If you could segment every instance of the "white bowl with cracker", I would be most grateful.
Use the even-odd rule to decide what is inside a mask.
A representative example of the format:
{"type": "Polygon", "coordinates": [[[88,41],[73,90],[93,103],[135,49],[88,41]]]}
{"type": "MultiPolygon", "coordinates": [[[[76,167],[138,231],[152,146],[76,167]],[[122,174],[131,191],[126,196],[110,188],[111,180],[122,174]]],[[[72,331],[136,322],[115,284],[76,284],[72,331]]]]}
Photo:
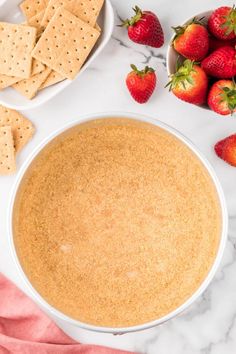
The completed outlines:
{"type": "MultiPolygon", "coordinates": [[[[195,302],[207,287],[213,278],[219,265],[222,258],[223,253],[224,249],[227,239],[227,230],[228,220],[227,209],[222,189],[217,177],[213,169],[207,160],[198,150],[188,139],[178,132],[169,126],[157,120],[155,120],[149,117],[143,116],[145,115],[140,115],[132,113],[118,112],[107,112],[109,113],[104,113],[94,114],[89,116],[81,117],[80,120],[75,121],[68,124],[62,128],[52,134],[43,141],[40,145],[36,147],[22,167],[18,174],[16,182],[12,191],[9,207],[8,212],[8,233],[10,244],[10,250],[11,248],[13,258],[18,269],[20,274],[21,274],[22,278],[27,286],[28,289],[31,295],[36,302],[45,310],[49,313],[56,319],[67,322],[77,327],[81,327],[85,329],[92,330],[98,332],[103,332],[117,334],[121,334],[131,332],[144,330],[161,324],[172,318],[176,317],[178,315],[194,302],[195,302]],[[82,320],[78,316],[76,319],[73,313],[69,315],[62,311],[61,307],[60,310],[53,305],[52,306],[52,301],[50,301],[43,296],[39,293],[39,289],[33,281],[31,277],[32,272],[27,274],[27,268],[24,262],[24,265],[22,261],[23,260],[35,258],[35,253],[31,251],[29,251],[28,245],[31,244],[35,252],[36,248],[37,249],[36,245],[37,243],[35,240],[39,237],[39,233],[35,233],[36,237],[32,236],[34,232],[31,233],[28,228],[26,228],[27,232],[26,231],[25,236],[27,233],[27,237],[31,238],[35,241],[31,242],[22,236],[23,243],[28,246],[27,247],[28,251],[27,252],[28,256],[24,257],[20,256],[19,249],[19,243],[17,246],[16,239],[16,225],[13,220],[25,220],[32,214],[27,211],[30,209],[26,209],[28,214],[27,218],[19,218],[18,215],[19,215],[16,211],[16,210],[20,204],[19,200],[19,196],[23,195],[22,194],[22,188],[26,185],[28,184],[31,189],[32,185],[32,179],[30,179],[30,183],[27,183],[27,174],[30,170],[31,168],[31,171],[34,171],[34,176],[39,176],[36,169],[40,167],[41,166],[37,165],[40,154],[47,149],[47,146],[56,146],[56,138],[57,140],[60,136],[62,137],[69,136],[71,143],[71,136],[67,135],[66,134],[73,129],[78,129],[82,127],[86,127],[85,131],[88,130],[86,131],[90,130],[87,127],[89,126],[86,124],[94,124],[98,127],[101,126],[102,122],[106,122],[108,118],[109,122],[113,121],[113,125],[115,121],[119,121],[122,118],[121,128],[122,127],[124,128],[124,124],[127,124],[123,121],[125,120],[130,122],[132,121],[141,124],[148,124],[150,129],[151,126],[153,130],[154,129],[162,129],[163,133],[165,130],[165,134],[171,135],[173,139],[177,139],[175,141],[179,140],[178,141],[179,143],[184,144],[185,149],[189,150],[190,153],[191,151],[191,156],[195,156],[195,157],[198,161],[198,166],[201,166],[200,165],[205,169],[204,176],[208,175],[211,181],[212,186],[214,190],[216,193],[217,203],[216,203],[219,207],[218,211],[219,211],[220,220],[219,237],[219,241],[216,248],[217,250],[213,258],[214,259],[209,269],[202,280],[198,285],[198,286],[194,288],[194,292],[189,296],[184,297],[184,302],[177,306],[171,311],[160,317],[153,317],[153,320],[149,321],[142,321],[142,324],[137,324],[137,322],[133,325],[126,325],[125,327],[120,325],[118,326],[108,326],[103,322],[104,320],[104,315],[102,312],[102,316],[99,317],[103,323],[98,325],[99,324],[94,324],[94,322],[82,320]],[[36,162],[37,161],[36,165],[32,165],[36,162]]],[[[51,273],[45,270],[47,269],[41,266],[37,263],[37,265],[32,266],[32,262],[29,269],[28,267],[28,272],[30,268],[31,269],[35,269],[38,271],[38,275],[43,273],[45,276],[46,280],[45,285],[46,283],[46,289],[51,289],[48,293],[52,294],[56,288],[56,284],[54,276],[50,278],[49,273],[51,273]],[[49,283],[48,281],[49,279],[53,279],[52,283],[52,287],[49,287],[49,283]]],[[[100,187],[101,183],[101,180],[97,176],[95,172],[92,180],[89,180],[88,173],[87,173],[90,169],[88,167],[84,162],[82,163],[77,164],[78,160],[78,156],[75,152],[75,150],[72,150],[74,155],[75,159],[77,159],[76,163],[77,167],[78,165],[81,172],[80,166],[82,169],[82,166],[87,166],[86,168],[86,174],[84,174],[86,183],[84,184],[87,185],[94,185],[96,179],[98,182],[100,187]]],[[[128,309],[132,312],[129,312],[132,315],[132,317],[134,313],[136,317],[136,314],[142,311],[140,310],[146,307],[144,306],[149,307],[149,305],[153,306],[153,305],[152,301],[148,302],[147,301],[145,306],[145,302],[142,302],[142,306],[138,306],[136,311],[131,309],[134,309],[133,304],[137,301],[136,297],[132,298],[132,294],[130,300],[128,303],[128,309]]],[[[93,299],[93,303],[91,303],[90,310],[94,312],[95,316],[98,314],[99,315],[100,315],[99,311],[95,310],[95,305],[96,305],[100,306],[101,302],[104,306],[104,286],[100,297],[94,295],[93,291],[91,292],[93,299]]],[[[36,204],[38,205],[42,205],[42,209],[44,209],[46,204],[47,205],[52,205],[52,196],[47,196],[46,200],[51,202],[49,202],[49,204],[45,202],[45,203],[40,202],[39,204],[38,201],[38,196],[40,196],[41,195],[42,187],[39,186],[39,183],[37,183],[37,193],[32,192],[32,188],[30,193],[26,192],[28,196],[33,195],[35,196],[36,204]]],[[[54,247],[55,244],[50,239],[50,247],[48,245],[49,245],[46,240],[46,233],[42,232],[43,238],[43,244],[46,245],[45,251],[46,249],[46,254],[50,254],[48,253],[51,246],[51,254],[53,254],[53,257],[56,253],[58,248],[54,247]]],[[[76,297],[74,292],[75,286],[74,287],[75,282],[71,282],[70,279],[68,283],[69,285],[69,291],[71,295],[72,293],[72,299],[75,295],[76,301],[75,300],[76,305],[76,309],[82,308],[81,302],[79,306],[79,302],[80,296],[76,297]]],[[[49,156],[53,157],[51,156],[53,155],[45,155],[50,162],[49,165],[51,170],[49,171],[55,171],[55,164],[54,167],[52,167],[51,163],[53,163],[56,161],[61,161],[59,162],[63,164],[63,166],[67,166],[68,169],[68,165],[63,161],[62,157],[60,152],[60,157],[59,160],[57,155],[56,158],[54,158],[50,159],[49,156]]],[[[63,246],[63,252],[66,251],[65,254],[67,254],[66,252],[72,249],[71,248],[72,243],[67,243],[65,248],[65,243],[62,244],[62,241],[58,241],[58,245],[63,246]]],[[[110,262],[106,263],[108,261],[105,261],[107,269],[109,270],[109,273],[105,273],[110,275],[109,276],[109,277],[114,280],[118,279],[119,277],[116,277],[113,279],[113,274],[111,270],[112,269],[111,264],[110,262]]],[[[111,309],[112,318],[115,313],[117,314],[121,312],[120,308],[112,305],[115,303],[111,301],[112,306],[110,307],[111,309]],[[115,307],[117,308],[114,310],[115,307]]],[[[94,172],[100,170],[103,177],[101,178],[106,178],[104,177],[105,175],[104,170],[99,167],[100,162],[102,159],[101,155],[99,152],[99,157],[101,160],[98,161],[98,165],[94,168],[94,172]]],[[[114,148],[114,145],[108,144],[106,140],[101,151],[104,151],[104,145],[105,147],[106,145],[109,150],[114,152],[119,151],[114,148]]],[[[92,128],[93,134],[92,132],[91,136],[94,142],[98,137],[99,135],[98,131],[95,130],[95,126],[93,125],[92,128]]],[[[111,126],[109,126],[109,130],[106,130],[106,137],[108,135],[108,131],[110,131],[109,136],[112,137],[112,142],[114,142],[114,136],[115,136],[114,132],[115,131],[110,129],[111,126]]],[[[118,295],[118,300],[122,299],[121,294],[120,292],[116,290],[117,288],[115,287],[113,288],[108,286],[107,288],[110,289],[115,289],[114,292],[115,295],[118,295]]],[[[89,249],[93,248],[95,253],[96,255],[99,249],[93,245],[96,243],[92,243],[88,246],[88,250],[89,249]]],[[[103,161],[105,161],[106,169],[109,170],[107,163],[109,160],[107,153],[105,153],[103,161]]],[[[94,272],[91,270],[92,268],[86,266],[86,274],[90,274],[94,277],[94,272]]],[[[98,279],[98,278],[95,277],[96,281],[88,284],[94,284],[94,290],[95,292],[97,288],[96,284],[101,284],[98,279]]],[[[59,213],[57,208],[53,208],[53,214],[55,219],[57,217],[54,215],[63,215],[59,213]],[[57,210],[55,214],[54,213],[55,210],[57,210]]],[[[180,281],[178,287],[182,287],[185,282],[183,277],[181,275],[180,281]]],[[[46,264],[50,264],[49,259],[42,256],[41,258],[44,263],[46,264]]],[[[68,178],[68,174],[64,174],[66,183],[66,188],[68,188],[68,184],[67,182],[68,180],[72,180],[72,178],[68,178]]],[[[52,229],[58,240],[62,240],[59,237],[59,232],[55,232],[54,225],[52,229]]],[[[71,272],[70,274],[78,274],[78,272],[79,266],[78,268],[79,260],[76,264],[77,260],[75,263],[77,268],[75,272],[71,272]]],[[[60,270],[59,275],[60,279],[62,279],[62,273],[61,262],[57,269],[59,269],[60,270]]],[[[80,147],[81,149],[81,144],[78,143],[79,135],[77,135],[75,140],[77,148],[79,145],[80,147]]],[[[212,249],[212,244],[211,242],[209,243],[210,247],[206,247],[206,249],[210,250],[210,254],[214,254],[212,253],[213,247],[212,249]]],[[[186,279],[191,279],[193,278],[189,275],[188,270],[192,267],[187,266],[186,270],[188,275],[186,279]]],[[[129,319],[128,310],[125,312],[123,312],[125,315],[125,321],[129,320],[129,319]]],[[[77,220],[81,220],[78,213],[74,214],[72,211],[71,215],[72,215],[76,215],[75,219],[77,220]]],[[[123,244],[121,243],[122,250],[122,254],[126,254],[124,250],[126,245],[125,243],[123,244]]],[[[69,279],[69,274],[68,269],[72,269],[70,268],[65,268],[66,270],[67,277],[64,276],[64,279],[69,279]]],[[[93,229],[92,233],[97,237],[97,233],[94,230],[95,221],[92,225],[92,229],[93,229]]],[[[96,149],[92,144],[86,144],[89,148],[90,149],[91,145],[93,150],[94,148],[97,152],[100,148],[96,149]]],[[[85,189],[81,189],[83,195],[86,195],[84,201],[89,199],[85,193],[85,189]]],[[[124,201],[124,209],[125,213],[127,213],[129,209],[128,208],[124,201]]],[[[159,303],[160,298],[154,290],[154,297],[152,298],[157,298],[159,303]]],[[[67,144],[65,145],[60,145],[61,147],[56,151],[62,151],[59,149],[63,149],[63,151],[65,151],[65,147],[67,144]]],[[[115,167],[116,174],[119,180],[120,176],[120,172],[115,167]]],[[[26,211],[25,207],[29,205],[27,200],[24,205],[24,207],[20,209],[26,211]]],[[[132,292],[131,293],[127,292],[125,292],[125,299],[129,297],[132,292]]],[[[115,247],[112,256],[116,253],[117,256],[118,247],[115,247]]],[[[88,290],[91,286],[89,285],[87,289],[87,291],[85,295],[86,299],[88,298],[88,290]]],[[[201,189],[198,184],[196,189],[196,193],[199,193],[199,189],[200,191],[201,189]]],[[[86,253],[83,248],[83,251],[86,256],[85,259],[89,258],[89,256],[87,256],[91,253],[86,253]]],[[[206,236],[206,229],[205,231],[203,226],[204,233],[203,231],[203,235],[202,233],[204,240],[206,236]]],[[[184,232],[182,241],[183,240],[187,238],[188,238],[186,233],[184,232]]],[[[59,297],[62,298],[62,290],[58,291],[58,293],[59,297]]],[[[94,159],[94,156],[89,149],[90,153],[86,155],[90,157],[92,156],[94,159]]],[[[118,264],[119,276],[120,276],[120,271],[121,267],[119,261],[118,264]]],[[[119,149],[123,151],[121,147],[122,146],[123,148],[123,142],[121,146],[120,142],[118,145],[119,149]]],[[[176,257],[176,253],[169,253],[171,254],[171,258],[176,257]]],[[[139,287],[140,282],[136,282],[135,279],[133,284],[137,284],[138,289],[139,287]]],[[[123,172],[123,166],[125,165],[119,163],[115,166],[121,166],[123,172]]],[[[97,211],[95,213],[93,208],[89,208],[92,210],[92,215],[96,215],[97,211]]],[[[76,184],[78,187],[79,181],[78,183],[79,179],[75,177],[76,184]]],[[[140,245],[144,246],[145,243],[143,238],[140,244],[140,245]]],[[[133,151],[132,156],[134,156],[134,151],[138,152],[133,147],[131,151],[133,151]]],[[[201,250],[202,245],[198,238],[197,239],[201,250]]],[[[92,194],[95,195],[96,200],[99,200],[98,194],[92,194]]],[[[141,214],[141,218],[143,218],[145,214],[142,210],[141,214]]],[[[185,257],[182,258],[185,266],[186,263],[186,259],[185,257]]],[[[73,176],[75,172],[74,167],[70,170],[71,172],[72,170],[73,176]]],[[[136,165],[138,166],[137,160],[138,161],[140,160],[139,159],[134,159],[136,165]]],[[[87,207],[83,210],[87,210],[87,212],[85,212],[86,217],[87,217],[88,211],[87,207]]],[[[95,265],[93,269],[101,269],[100,266],[96,267],[95,265]]],[[[99,143],[95,146],[102,146],[100,145],[101,140],[98,139],[99,143]]],[[[170,144],[168,145],[171,146],[172,151],[171,154],[173,153],[173,146],[174,145],[170,144]]],[[[85,149],[84,151],[82,147],[83,155],[84,156],[86,156],[85,149]]],[[[123,161],[125,161],[124,154],[123,156],[121,152],[122,160],[123,161]]],[[[60,176],[63,176],[62,170],[60,167],[60,176]]],[[[128,164],[129,168],[127,169],[130,171],[132,170],[129,163],[128,164]]],[[[143,261],[141,264],[141,269],[143,269],[144,265],[143,261]]],[[[108,278],[106,278],[104,283],[108,284],[108,278]]],[[[72,258],[68,258],[69,260],[73,259],[72,253],[69,253],[72,258]]],[[[146,174],[149,170],[140,168],[144,170],[146,174]]],[[[72,232],[70,227],[70,235],[73,235],[73,230],[72,232]]],[[[137,258],[135,261],[135,267],[137,267],[137,258]]],[[[169,214],[171,218],[174,218],[172,213],[169,214]]],[[[157,202],[157,204],[160,203],[161,197],[158,198],[160,198],[157,202]]],[[[62,203],[64,209],[63,214],[65,210],[65,204],[62,203]]],[[[152,263],[148,262],[148,267],[150,267],[152,263]]],[[[196,272],[197,277],[199,277],[199,272],[200,271],[196,272]]],[[[62,200],[60,196],[59,199],[56,199],[58,205],[58,200],[62,200]]],[[[183,242],[181,243],[180,241],[181,248],[181,250],[183,246],[183,242]]],[[[170,207],[170,203],[166,204],[168,206],[168,210],[170,207]]],[[[128,222],[132,224],[133,220],[132,222],[130,218],[128,222]]],[[[37,223],[32,223],[33,227],[34,228],[36,224],[37,223]]],[[[70,302],[67,302],[68,298],[66,296],[66,300],[65,304],[70,302]]],[[[128,140],[130,145],[131,138],[130,138],[126,140],[128,140]]],[[[76,257],[79,257],[77,252],[75,252],[76,257]]],[[[144,142],[142,139],[141,145],[143,146],[144,142]]],[[[177,292],[175,293],[174,291],[174,299],[176,296],[177,292]]],[[[66,306],[71,310],[72,306],[66,306]]],[[[112,183],[114,183],[114,179],[115,178],[111,179],[112,183]]],[[[130,275],[130,272],[129,275],[134,276],[133,271],[130,275]]],[[[141,283],[144,287],[145,286],[145,282],[141,283]]],[[[45,215],[48,215],[48,211],[47,209],[45,215]]],[[[171,238],[171,242],[172,246],[174,244],[171,238]]],[[[167,272],[163,272],[167,275],[166,276],[170,273],[167,272]]],[[[158,143],[159,144],[161,140],[157,139],[158,143]]],[[[71,163],[70,161],[71,166],[74,166],[72,161],[71,163]]],[[[73,192],[72,193],[76,194],[74,189],[72,190],[73,192]]],[[[108,238],[106,238],[106,242],[108,243],[111,241],[108,242],[108,238]]],[[[132,253],[133,255],[133,250],[136,249],[132,247],[132,253]]],[[[122,264],[126,264],[126,262],[129,257],[128,257],[124,263],[122,264]]],[[[144,151],[146,151],[145,160],[147,155],[147,150],[144,151]]],[[[198,204],[194,201],[194,206],[198,204]]],[[[190,262],[192,265],[192,261],[190,256],[190,262]]],[[[118,135],[121,136],[121,131],[120,131],[118,135]]],[[[100,250],[104,251],[103,246],[100,250]]],[[[63,287],[60,288],[60,289],[65,289],[64,285],[63,287]]],[[[121,186],[122,182],[119,182],[119,185],[121,186]]],[[[144,197],[144,192],[142,192],[143,195],[142,200],[144,197]]],[[[120,200],[124,200],[120,197],[120,194],[119,196],[120,200]]],[[[151,290],[150,292],[147,292],[147,294],[151,294],[151,290]]],[[[96,216],[94,217],[96,218],[92,220],[95,220],[98,217],[96,216]]],[[[211,224],[214,225],[216,221],[215,217],[215,222],[211,224]]],[[[62,144],[62,140],[60,140],[60,144],[62,144]]],[[[156,152],[155,159],[158,154],[156,152]]],[[[45,181],[42,177],[41,181],[45,181]]],[[[143,189],[145,187],[141,187],[141,191],[143,189]]],[[[52,195],[55,195],[54,191],[53,193],[52,191],[52,195]]],[[[128,230],[132,230],[132,229],[128,227],[128,230]]],[[[158,279],[160,279],[159,275],[157,275],[158,279]]],[[[126,280],[127,284],[130,280],[126,280]]],[[[86,312],[87,314],[88,310],[88,308],[87,307],[86,312]]],[[[136,124],[135,130],[136,129],[138,129],[136,124]]],[[[165,192],[165,194],[168,189],[167,187],[165,192]]],[[[146,275],[144,274],[145,278],[147,276],[147,272],[146,275]]],[[[116,197],[118,201],[117,194],[116,194],[116,197]]],[[[186,199],[186,204],[188,204],[187,200],[186,199]]],[[[82,140],[86,142],[88,141],[86,140],[82,140]]],[[[133,169],[134,172],[137,169],[133,169]]],[[[130,189],[130,184],[128,184],[128,185],[130,189]]],[[[71,211],[71,205],[70,207],[70,213],[71,211]]],[[[38,215],[42,215],[40,212],[38,215]]],[[[205,213],[201,214],[205,216],[205,213]]],[[[43,225],[40,222],[39,225],[43,225]]],[[[113,228],[109,229],[113,231],[113,228]]],[[[169,233],[165,234],[169,236],[169,233]]],[[[67,263],[63,263],[67,265],[69,264],[67,263]]],[[[53,265],[52,269],[55,269],[53,265]]],[[[40,279],[40,275],[39,277],[36,279],[40,279]]],[[[122,288],[121,286],[119,289],[121,290],[122,288]]],[[[122,303],[120,302],[116,302],[120,304],[122,303]]],[[[69,143],[70,148],[71,150],[71,146],[69,143]]],[[[136,175],[139,176],[138,172],[136,175]]],[[[152,147],[154,143],[155,142],[152,143],[152,147]]],[[[115,155],[113,155],[113,159],[114,158],[115,155]]],[[[118,159],[117,161],[122,161],[118,159]]],[[[165,165],[166,167],[166,161],[165,163],[164,167],[165,165]]],[[[101,189],[99,187],[97,190],[101,189]]],[[[70,226],[73,224],[71,222],[70,226]]],[[[23,235],[21,232],[19,234],[23,235]]],[[[39,259],[36,259],[36,263],[37,261],[39,259]]],[[[166,269],[162,267],[161,269],[166,269]]],[[[123,129],[122,129],[123,132],[125,130],[123,129]]],[[[109,161],[114,161],[112,158],[112,160],[109,161]]],[[[61,193],[64,195],[64,192],[61,193]]],[[[110,195],[110,192],[107,194],[110,195]]],[[[84,202],[81,203],[84,205],[84,202]]],[[[44,229],[44,226],[41,228],[44,229]]],[[[62,252],[61,255],[60,257],[62,257],[62,252]]],[[[104,137],[105,135],[103,135],[103,139],[104,137]]],[[[149,141],[153,141],[155,140],[151,140],[149,141]]],[[[153,150],[151,151],[155,151],[157,150],[153,150]]],[[[41,179],[39,178],[37,181],[41,179]]],[[[194,181],[194,185],[196,184],[194,181]]],[[[121,187],[119,187],[119,191],[120,189],[121,187]]],[[[105,224],[103,225],[107,225],[109,224],[105,224]]],[[[198,251],[196,251],[197,253],[198,255],[198,251]]],[[[106,257],[103,259],[107,259],[106,257]]],[[[150,258],[148,257],[148,259],[152,259],[150,258]]],[[[78,281],[77,279],[77,283],[78,285],[78,281]]],[[[152,289],[152,285],[151,283],[151,287],[152,289]]],[[[112,215],[112,212],[111,214],[108,215],[112,215]]],[[[206,270],[205,266],[204,269],[206,270]]],[[[158,307],[156,308],[159,308],[159,304],[158,307]]],[[[144,133],[144,131],[141,132],[144,133]]],[[[144,186],[144,184],[141,185],[144,186]]],[[[133,198],[130,199],[133,200],[133,198]]],[[[135,207],[134,210],[136,210],[135,207]]],[[[123,220],[122,217],[121,220],[123,220]]],[[[123,227],[122,230],[124,230],[123,227]]],[[[106,232],[105,235],[107,235],[106,232]]],[[[57,184],[56,182],[55,185],[57,184]]],[[[115,219],[110,219],[113,220],[115,219]]],[[[60,225],[62,224],[57,224],[60,225]]],[[[37,248],[40,249],[42,248],[37,248]]],[[[139,255],[138,258],[139,260],[139,255]]],[[[78,259],[80,258],[75,258],[78,259]]],[[[99,258],[102,259],[104,258],[99,258]]],[[[154,258],[157,259],[159,258],[154,258]]],[[[97,263],[92,263],[95,264],[97,263]]],[[[154,268],[157,269],[159,268],[154,268]]],[[[57,289],[56,292],[57,294],[57,289]]]]}
{"type": "Polygon", "coordinates": [[[0,20],[0,65],[0,103],[10,108],[24,110],[34,108],[48,101],[64,89],[86,69],[99,54],[108,42],[112,34],[114,22],[114,15],[110,0],[94,2],[89,1],[75,2],[76,6],[70,7],[70,2],[66,1],[50,0],[47,6],[47,0],[36,1],[29,0],[13,0],[0,2],[1,15],[0,20]],[[8,49],[4,55],[1,46],[8,49]]]}

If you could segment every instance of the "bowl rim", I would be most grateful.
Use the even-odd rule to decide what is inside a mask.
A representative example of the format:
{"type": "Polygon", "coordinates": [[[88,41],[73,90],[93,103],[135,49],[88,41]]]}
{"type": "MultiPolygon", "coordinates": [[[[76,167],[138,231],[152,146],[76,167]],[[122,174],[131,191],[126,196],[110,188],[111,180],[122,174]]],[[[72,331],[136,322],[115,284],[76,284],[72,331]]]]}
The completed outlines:
{"type": "Polygon", "coordinates": [[[19,274],[34,301],[44,310],[56,318],[76,326],[84,329],[102,333],[122,334],[144,330],[161,324],[177,316],[195,302],[206,289],[212,280],[218,268],[222,258],[227,239],[228,221],[228,213],[224,193],[219,180],[213,168],[207,159],[190,140],[177,130],[169,125],[147,115],[128,112],[111,111],[107,112],[93,113],[85,115],[64,125],[60,128],[50,134],[35,147],[24,162],[17,175],[16,180],[11,191],[10,196],[7,213],[7,236],[11,254],[19,274]],[[194,293],[180,306],[166,315],[158,319],[146,323],[128,327],[103,327],[81,322],[66,315],[49,304],[41,296],[33,287],[25,274],[18,258],[14,243],[12,226],[14,202],[20,184],[28,168],[33,160],[46,145],[56,137],[67,130],[77,125],[101,118],[126,118],[146,122],[152,124],[161,128],[173,135],[187,146],[203,164],[211,177],[216,189],[221,210],[222,224],[221,236],[216,257],[205,279],[194,293]]]}
{"type": "MultiPolygon", "coordinates": [[[[166,53],[166,65],[168,78],[173,73],[170,68],[170,58],[171,58],[173,54],[177,53],[173,47],[172,44],[172,42],[175,36],[175,34],[174,33],[171,37],[170,41],[169,41],[166,53]]],[[[189,22],[192,19],[196,17],[199,18],[205,17],[209,17],[210,15],[214,10],[215,9],[212,9],[204,11],[192,16],[189,18],[183,21],[181,25],[183,26],[189,22]]]]}

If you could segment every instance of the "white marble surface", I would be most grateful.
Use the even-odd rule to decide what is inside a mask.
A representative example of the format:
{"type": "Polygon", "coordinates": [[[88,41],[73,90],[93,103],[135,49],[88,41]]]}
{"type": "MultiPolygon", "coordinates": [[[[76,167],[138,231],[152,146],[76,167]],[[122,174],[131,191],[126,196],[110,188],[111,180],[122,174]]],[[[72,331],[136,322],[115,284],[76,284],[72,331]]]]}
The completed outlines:
{"type": "MultiPolygon", "coordinates": [[[[55,98],[42,107],[24,113],[34,122],[37,129],[36,135],[20,155],[17,162],[19,167],[33,148],[47,135],[67,122],[77,118],[86,113],[114,110],[122,110],[143,113],[168,123],[190,138],[208,158],[214,167],[224,189],[228,207],[230,220],[229,229],[229,237],[222,264],[214,280],[199,301],[178,318],[174,319],[163,325],[143,332],[117,336],[92,333],[59,323],[69,334],[83,342],[102,344],[150,354],[232,354],[236,352],[236,218],[236,168],[231,167],[220,160],[215,156],[212,147],[216,141],[236,131],[236,118],[218,116],[212,112],[182,102],[178,100],[162,87],[168,82],[165,67],[166,46],[160,49],[147,48],[130,42],[124,29],[115,26],[113,37],[105,50],[90,68],[81,75],[80,79],[55,98]],[[158,82],[157,89],[147,105],[138,105],[130,97],[126,90],[124,82],[130,63],[151,65],[157,70],[158,82]]],[[[177,25],[187,18],[211,8],[226,4],[233,5],[231,1],[177,0],[139,0],[138,5],[143,8],[153,10],[159,15],[165,31],[166,44],[171,36],[170,26],[177,25]]],[[[6,224],[6,209],[11,188],[16,177],[0,177],[0,270],[26,291],[25,287],[20,279],[10,255],[7,239],[6,224]]],[[[118,17],[126,18],[131,12],[131,8],[136,3],[130,0],[121,1],[113,0],[117,25],[119,21],[118,17]]]]}

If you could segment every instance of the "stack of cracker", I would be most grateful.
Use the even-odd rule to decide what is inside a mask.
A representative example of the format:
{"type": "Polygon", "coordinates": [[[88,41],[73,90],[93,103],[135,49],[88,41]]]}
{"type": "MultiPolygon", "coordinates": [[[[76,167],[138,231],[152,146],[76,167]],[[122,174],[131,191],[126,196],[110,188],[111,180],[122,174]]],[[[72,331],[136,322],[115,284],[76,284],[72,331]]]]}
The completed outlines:
{"type": "Polygon", "coordinates": [[[41,90],[57,83],[65,79],[73,80],[80,70],[92,49],[100,36],[101,30],[96,21],[102,7],[104,0],[25,0],[19,5],[27,20],[24,24],[13,24],[0,22],[0,90],[10,86],[29,99],[32,99],[41,90]]]}
{"type": "Polygon", "coordinates": [[[31,138],[34,132],[34,128],[31,122],[17,111],[10,109],[0,105],[0,174],[2,175],[14,173],[16,169],[16,165],[15,160],[16,155],[31,138]]]}

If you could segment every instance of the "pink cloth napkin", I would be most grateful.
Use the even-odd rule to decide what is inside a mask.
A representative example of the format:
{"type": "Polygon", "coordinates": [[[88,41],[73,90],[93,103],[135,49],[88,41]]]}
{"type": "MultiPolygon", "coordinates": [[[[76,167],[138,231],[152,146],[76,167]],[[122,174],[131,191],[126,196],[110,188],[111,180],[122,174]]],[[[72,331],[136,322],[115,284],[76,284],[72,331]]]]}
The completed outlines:
{"type": "Polygon", "coordinates": [[[127,354],[131,352],[112,349],[100,346],[80,344],[67,336],[62,330],[35,305],[33,301],[29,298],[11,282],[0,273],[0,354],[127,354]]]}

